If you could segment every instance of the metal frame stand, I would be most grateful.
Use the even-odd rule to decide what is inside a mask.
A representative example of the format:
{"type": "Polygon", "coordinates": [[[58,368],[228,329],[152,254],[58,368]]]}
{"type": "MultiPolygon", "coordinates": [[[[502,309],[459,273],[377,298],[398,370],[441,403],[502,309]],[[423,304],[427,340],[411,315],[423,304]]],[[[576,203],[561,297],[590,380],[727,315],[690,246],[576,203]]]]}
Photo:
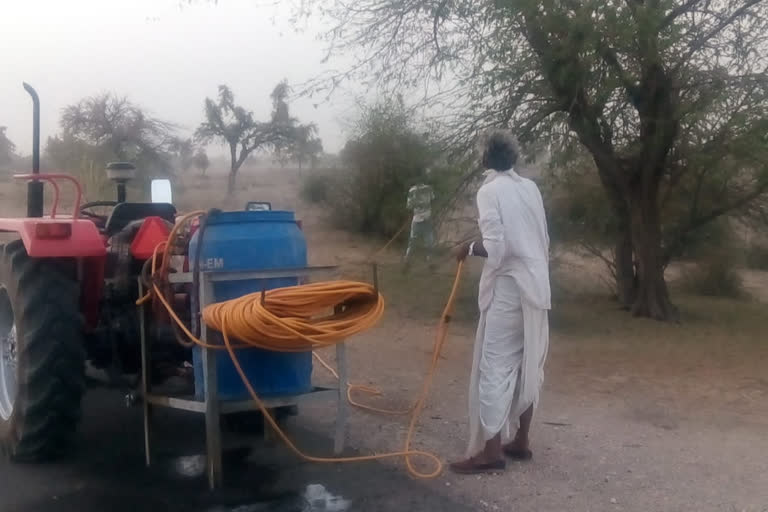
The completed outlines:
{"type": "MultiPolygon", "coordinates": [[[[251,400],[241,401],[226,401],[218,399],[216,357],[215,350],[202,348],[203,370],[205,389],[203,400],[198,400],[193,396],[174,396],[153,393],[151,383],[151,368],[149,338],[146,331],[146,309],[143,304],[139,307],[142,366],[142,383],[145,462],[147,466],[151,465],[151,419],[154,406],[166,407],[205,414],[207,469],[210,490],[220,488],[223,482],[222,445],[220,418],[222,414],[258,410],[258,406],[251,400]]],[[[336,344],[337,371],[339,375],[338,388],[314,388],[307,393],[262,399],[268,409],[296,405],[311,401],[333,399],[337,400],[337,412],[334,437],[334,453],[338,455],[344,451],[348,413],[346,391],[348,387],[345,343],[336,344]]],[[[304,277],[318,273],[327,273],[336,267],[315,267],[309,268],[251,272],[200,272],[200,310],[215,301],[213,282],[225,281],[290,277],[304,277]]],[[[192,283],[192,276],[189,272],[169,275],[171,283],[192,283]]],[[[201,339],[208,339],[208,329],[201,321],[201,339]]],[[[144,286],[139,279],[140,297],[144,294],[144,286]]],[[[265,424],[265,436],[271,431],[265,424]]]]}

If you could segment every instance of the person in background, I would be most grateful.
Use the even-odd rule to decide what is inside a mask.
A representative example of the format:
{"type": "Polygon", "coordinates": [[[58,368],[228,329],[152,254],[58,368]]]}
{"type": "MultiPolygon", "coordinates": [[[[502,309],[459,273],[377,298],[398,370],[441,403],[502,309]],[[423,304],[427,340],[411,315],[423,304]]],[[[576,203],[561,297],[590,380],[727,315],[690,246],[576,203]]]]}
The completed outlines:
{"type": "Polygon", "coordinates": [[[549,243],[542,197],[535,183],[518,175],[514,170],[518,157],[515,141],[507,131],[497,131],[489,135],[483,155],[483,164],[487,170],[485,182],[476,194],[481,238],[458,248],[456,255],[459,262],[470,256],[485,258],[478,294],[480,317],[476,336],[469,392],[469,442],[465,460],[450,465],[454,473],[469,474],[500,471],[506,468],[505,456],[519,460],[530,460],[529,431],[543,381],[543,369],[548,347],[548,312],[550,308],[549,243]]]}
{"type": "MultiPolygon", "coordinates": [[[[405,255],[405,262],[408,264],[413,253],[417,250],[430,250],[434,243],[434,235],[431,215],[432,213],[432,203],[434,199],[434,195],[432,187],[423,181],[411,187],[409,190],[407,198],[407,208],[413,212],[410,234],[408,245],[405,255]]],[[[429,170],[424,174],[429,175],[429,170]]],[[[426,258],[429,259],[429,253],[426,258]]]]}

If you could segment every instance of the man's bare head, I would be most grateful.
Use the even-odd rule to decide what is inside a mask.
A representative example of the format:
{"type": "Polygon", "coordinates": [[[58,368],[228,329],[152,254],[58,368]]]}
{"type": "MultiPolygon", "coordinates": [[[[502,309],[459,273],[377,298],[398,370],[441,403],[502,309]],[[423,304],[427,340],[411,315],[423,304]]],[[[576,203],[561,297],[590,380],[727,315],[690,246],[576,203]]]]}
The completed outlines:
{"type": "Polygon", "coordinates": [[[508,130],[494,130],[487,135],[484,146],[482,161],[483,166],[487,169],[492,169],[501,172],[509,170],[514,167],[518,159],[519,152],[516,140],[508,130]]]}

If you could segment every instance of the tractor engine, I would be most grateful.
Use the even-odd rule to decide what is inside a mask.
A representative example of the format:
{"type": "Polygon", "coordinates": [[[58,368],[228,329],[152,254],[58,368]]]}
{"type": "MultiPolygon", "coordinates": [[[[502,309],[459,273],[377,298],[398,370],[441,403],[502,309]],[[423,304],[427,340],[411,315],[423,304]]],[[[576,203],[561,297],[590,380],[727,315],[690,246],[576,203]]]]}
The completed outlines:
{"type": "MultiPolygon", "coordinates": [[[[108,175],[117,182],[118,198],[110,215],[105,219],[102,231],[106,237],[107,254],[105,267],[104,286],[101,300],[98,326],[90,334],[87,344],[88,355],[92,365],[96,368],[105,370],[113,381],[123,375],[138,375],[141,367],[141,355],[138,341],[140,336],[139,314],[135,305],[139,295],[138,277],[143,273],[148,277],[151,254],[157,244],[164,241],[173,226],[175,211],[171,205],[160,203],[126,203],[125,183],[133,165],[119,163],[108,166],[108,175]],[[109,172],[118,166],[120,173],[109,172]]],[[[191,359],[190,351],[177,342],[175,333],[165,314],[156,311],[146,317],[147,333],[151,340],[153,368],[152,375],[158,381],[171,376],[184,375],[191,359]]],[[[180,293],[175,295],[178,311],[189,312],[188,294],[180,293]]]]}

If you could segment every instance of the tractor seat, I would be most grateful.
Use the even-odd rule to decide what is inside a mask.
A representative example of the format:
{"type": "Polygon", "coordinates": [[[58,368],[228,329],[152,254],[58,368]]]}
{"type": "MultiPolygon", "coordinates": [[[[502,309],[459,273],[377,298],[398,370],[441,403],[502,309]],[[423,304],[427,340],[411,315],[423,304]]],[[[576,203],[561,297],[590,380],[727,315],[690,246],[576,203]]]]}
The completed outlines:
{"type": "Polygon", "coordinates": [[[164,203],[119,203],[113,209],[106,222],[104,230],[105,234],[110,237],[116,234],[135,221],[154,216],[159,217],[174,225],[177,211],[172,204],[164,203]]]}

